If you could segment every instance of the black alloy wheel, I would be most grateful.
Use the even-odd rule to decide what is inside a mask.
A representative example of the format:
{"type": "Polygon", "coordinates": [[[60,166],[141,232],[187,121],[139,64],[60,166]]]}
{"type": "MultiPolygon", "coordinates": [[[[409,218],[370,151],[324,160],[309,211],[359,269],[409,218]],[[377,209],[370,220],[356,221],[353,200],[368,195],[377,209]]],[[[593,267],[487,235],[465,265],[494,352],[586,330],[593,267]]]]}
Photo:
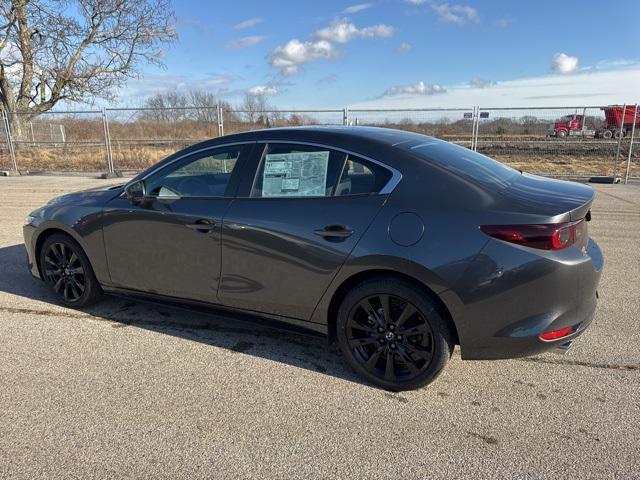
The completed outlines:
{"type": "Polygon", "coordinates": [[[433,299],[415,284],[397,278],[382,278],[365,282],[357,286],[345,297],[338,312],[337,325],[337,335],[341,349],[347,360],[356,371],[373,383],[386,389],[395,391],[413,389],[430,383],[443,369],[452,353],[455,338],[448,322],[433,299]]]}
{"type": "Polygon", "coordinates": [[[413,304],[402,298],[385,294],[376,294],[362,299],[351,311],[347,325],[347,340],[357,361],[370,373],[391,382],[413,379],[428,367],[433,355],[433,333],[423,314],[413,304]]]}
{"type": "Polygon", "coordinates": [[[52,285],[54,290],[57,294],[62,295],[65,301],[70,302],[75,302],[79,300],[86,289],[85,272],[78,255],[70,248],[63,243],[52,243],[45,253],[44,272],[48,282],[52,285]]]}
{"type": "Polygon", "coordinates": [[[40,252],[40,269],[44,280],[54,293],[65,305],[75,307],[82,307],[90,305],[99,299],[102,293],[87,257],[80,246],[71,238],[62,234],[54,234],[45,240],[40,252]]]}

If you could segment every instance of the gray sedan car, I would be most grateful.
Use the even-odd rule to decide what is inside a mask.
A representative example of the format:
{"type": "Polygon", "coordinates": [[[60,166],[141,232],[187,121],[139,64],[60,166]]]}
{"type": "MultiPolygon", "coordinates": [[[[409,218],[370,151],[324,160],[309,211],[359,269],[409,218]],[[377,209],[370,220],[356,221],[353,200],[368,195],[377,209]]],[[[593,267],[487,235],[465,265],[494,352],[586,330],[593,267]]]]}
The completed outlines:
{"type": "Polygon", "coordinates": [[[356,127],[306,127],[255,131],[213,139],[175,153],[123,185],[64,195],[29,214],[23,232],[32,274],[46,282],[63,304],[81,309],[98,300],[103,293],[127,295],[201,308],[231,310],[324,334],[337,341],[348,363],[369,382],[390,390],[414,389],[430,382],[442,371],[457,343],[463,359],[497,359],[532,355],[554,348],[565,349],[592,321],[604,256],[586,231],[595,194],[589,186],[526,174],[470,150],[423,135],[388,129],[356,127]]]}

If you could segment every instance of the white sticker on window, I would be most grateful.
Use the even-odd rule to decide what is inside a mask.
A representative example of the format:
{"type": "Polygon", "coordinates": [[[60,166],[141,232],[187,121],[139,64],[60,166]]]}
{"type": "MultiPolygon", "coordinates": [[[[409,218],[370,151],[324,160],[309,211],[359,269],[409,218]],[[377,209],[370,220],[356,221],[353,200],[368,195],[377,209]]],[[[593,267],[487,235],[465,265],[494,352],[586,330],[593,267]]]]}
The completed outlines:
{"type": "Polygon", "coordinates": [[[316,152],[296,152],[281,154],[267,154],[265,158],[262,193],[262,197],[293,196],[324,196],[326,191],[326,184],[329,155],[330,151],[318,151],[316,152]]]}

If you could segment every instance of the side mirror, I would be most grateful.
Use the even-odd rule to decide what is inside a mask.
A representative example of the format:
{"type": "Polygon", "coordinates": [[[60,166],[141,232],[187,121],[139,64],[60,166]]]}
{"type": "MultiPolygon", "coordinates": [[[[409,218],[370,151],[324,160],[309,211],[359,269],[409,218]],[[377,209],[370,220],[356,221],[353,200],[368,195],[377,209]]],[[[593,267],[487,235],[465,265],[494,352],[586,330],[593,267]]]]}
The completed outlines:
{"type": "Polygon", "coordinates": [[[140,180],[125,186],[125,193],[126,197],[131,204],[137,205],[143,203],[146,197],[146,188],[144,180],[140,180]]]}

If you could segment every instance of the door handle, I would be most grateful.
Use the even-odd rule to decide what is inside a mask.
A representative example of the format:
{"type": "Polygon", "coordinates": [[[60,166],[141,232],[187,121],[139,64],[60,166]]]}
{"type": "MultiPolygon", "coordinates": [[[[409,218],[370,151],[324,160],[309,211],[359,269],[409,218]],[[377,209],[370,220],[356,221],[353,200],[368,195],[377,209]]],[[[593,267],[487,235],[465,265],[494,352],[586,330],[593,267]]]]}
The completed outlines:
{"type": "Polygon", "coordinates": [[[198,220],[192,224],[185,224],[186,227],[197,231],[202,233],[206,233],[210,232],[216,228],[216,223],[208,220],[198,220]]]}
{"type": "Polygon", "coordinates": [[[318,229],[314,230],[315,234],[328,239],[333,238],[337,239],[342,238],[347,238],[351,236],[354,232],[345,225],[327,225],[322,229],[318,229]]]}

